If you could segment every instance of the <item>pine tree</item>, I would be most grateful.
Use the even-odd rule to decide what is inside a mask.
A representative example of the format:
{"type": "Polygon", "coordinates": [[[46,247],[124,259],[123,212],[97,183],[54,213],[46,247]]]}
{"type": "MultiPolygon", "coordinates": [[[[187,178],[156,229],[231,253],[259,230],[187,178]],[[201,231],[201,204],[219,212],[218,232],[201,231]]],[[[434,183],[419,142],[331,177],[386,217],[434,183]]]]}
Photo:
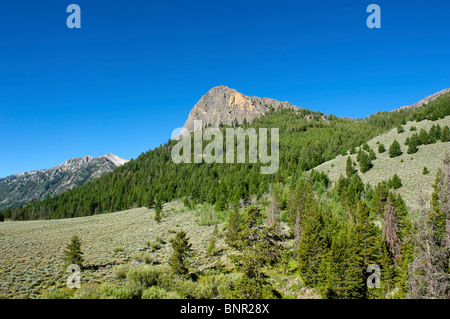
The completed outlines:
{"type": "Polygon", "coordinates": [[[213,234],[210,239],[209,245],[207,251],[207,255],[212,256],[213,256],[217,253],[216,248],[216,236],[213,234]]]}
{"type": "Polygon", "coordinates": [[[388,193],[385,187],[382,183],[380,183],[375,187],[374,194],[374,195],[370,203],[370,210],[376,214],[376,215],[381,217],[383,215],[384,211],[384,207],[388,194],[388,193]]]}
{"type": "Polygon", "coordinates": [[[370,148],[369,153],[369,160],[371,161],[376,159],[377,158],[375,153],[372,148],[371,150],[370,148]]]}
{"type": "Polygon", "coordinates": [[[360,149],[360,152],[358,152],[358,159],[360,170],[363,173],[367,172],[371,167],[372,169],[373,164],[372,164],[370,159],[366,152],[365,152],[360,149]]]}
{"type": "Polygon", "coordinates": [[[379,248],[381,243],[381,237],[379,232],[371,218],[369,209],[367,205],[364,201],[360,201],[358,205],[358,210],[357,210],[353,244],[354,254],[358,269],[360,269],[360,274],[359,283],[357,286],[361,298],[370,298],[372,295],[368,289],[367,284],[368,274],[366,272],[367,267],[372,264],[380,264],[380,252],[379,248]]]}
{"type": "Polygon", "coordinates": [[[346,169],[346,173],[348,178],[350,178],[356,171],[356,170],[354,166],[350,156],[347,157],[346,169]]]}
{"type": "Polygon", "coordinates": [[[234,263],[237,270],[244,275],[237,281],[236,286],[232,294],[236,298],[274,298],[273,289],[267,280],[267,276],[262,269],[266,267],[272,266],[278,262],[282,255],[283,250],[281,244],[281,238],[275,230],[274,225],[266,227],[263,222],[264,216],[258,207],[254,206],[248,209],[243,219],[243,227],[240,236],[240,240],[239,253],[229,257],[234,263]]]}
{"type": "Polygon", "coordinates": [[[449,142],[450,140],[450,131],[448,126],[446,125],[442,130],[440,138],[442,142],[449,142]]]}
{"type": "Polygon", "coordinates": [[[392,187],[395,189],[397,189],[401,187],[402,186],[402,182],[400,178],[397,174],[394,174],[391,181],[392,183],[392,187]]]}
{"type": "Polygon", "coordinates": [[[367,143],[364,143],[363,145],[363,149],[367,152],[369,152],[371,148],[370,147],[367,143]]]}
{"type": "Polygon", "coordinates": [[[147,196],[147,200],[146,205],[148,209],[152,208],[155,204],[155,202],[153,194],[150,191],[147,196]]]}
{"type": "Polygon", "coordinates": [[[407,153],[409,154],[413,154],[417,152],[418,150],[417,146],[421,145],[420,144],[419,136],[415,133],[414,133],[408,141],[409,142],[405,145],[408,145],[407,153]]]}
{"type": "Polygon", "coordinates": [[[74,235],[71,239],[71,242],[67,245],[65,250],[64,252],[64,256],[65,266],[68,266],[72,264],[75,264],[81,267],[82,267],[83,260],[81,248],[81,241],[78,235],[74,235]]]}
{"type": "Polygon", "coordinates": [[[162,219],[161,212],[162,214],[162,203],[158,200],[155,205],[155,215],[154,220],[159,223],[162,219]]]}
{"type": "Polygon", "coordinates": [[[402,152],[401,147],[398,141],[396,140],[395,139],[389,148],[389,156],[392,158],[402,155],[402,152]]]}
{"type": "Polygon", "coordinates": [[[428,133],[422,128],[419,133],[419,138],[420,144],[428,144],[428,133]]]}
{"type": "Polygon", "coordinates": [[[242,225],[241,227],[242,220],[237,206],[234,210],[233,212],[229,217],[228,223],[227,230],[225,234],[225,241],[228,245],[232,247],[237,248],[239,247],[241,243],[239,241],[240,237],[239,237],[241,230],[242,225]]]}
{"type": "Polygon", "coordinates": [[[174,272],[181,275],[187,275],[189,271],[188,266],[188,258],[192,256],[192,245],[189,240],[185,231],[182,230],[178,232],[172,242],[172,246],[173,252],[169,260],[169,264],[174,272]]]}
{"type": "Polygon", "coordinates": [[[386,150],[384,144],[380,144],[378,147],[378,153],[380,153],[380,154],[385,152],[386,150]]]}
{"type": "Polygon", "coordinates": [[[436,241],[438,244],[443,242],[445,238],[446,234],[446,230],[447,220],[449,218],[448,213],[446,214],[445,210],[448,209],[448,204],[444,203],[449,201],[449,185],[445,183],[445,175],[439,167],[433,186],[433,191],[432,195],[431,204],[430,219],[433,226],[436,237],[436,241]]]}
{"type": "Polygon", "coordinates": [[[298,260],[299,270],[306,284],[314,286],[318,283],[319,276],[318,276],[321,263],[325,253],[326,243],[326,237],[324,234],[324,224],[323,217],[316,205],[311,205],[305,212],[303,220],[302,231],[302,235],[299,243],[297,257],[298,260]]]}

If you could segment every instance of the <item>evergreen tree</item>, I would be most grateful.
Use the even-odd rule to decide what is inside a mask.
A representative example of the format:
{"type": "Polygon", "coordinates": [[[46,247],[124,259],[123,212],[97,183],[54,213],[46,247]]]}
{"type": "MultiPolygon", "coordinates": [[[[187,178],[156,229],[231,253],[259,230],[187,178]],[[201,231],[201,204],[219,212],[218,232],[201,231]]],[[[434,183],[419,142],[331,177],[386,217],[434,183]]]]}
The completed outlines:
{"type": "Polygon", "coordinates": [[[377,158],[375,153],[372,148],[371,150],[370,148],[369,153],[369,160],[371,161],[376,159],[377,158]]]}
{"type": "Polygon", "coordinates": [[[192,245],[189,240],[185,231],[182,230],[178,232],[172,242],[172,246],[173,252],[169,260],[169,264],[171,267],[174,273],[182,275],[187,275],[189,271],[188,266],[188,258],[192,256],[192,245]]]}
{"type": "Polygon", "coordinates": [[[239,253],[231,256],[230,257],[238,271],[243,273],[243,276],[237,281],[236,286],[232,294],[236,298],[273,298],[280,294],[274,294],[271,285],[267,280],[267,275],[261,270],[265,267],[272,266],[280,260],[282,253],[281,238],[275,230],[273,225],[268,227],[263,225],[264,216],[258,207],[254,206],[248,209],[243,219],[243,229],[240,234],[240,240],[239,253]]]}
{"type": "Polygon", "coordinates": [[[66,246],[66,248],[64,252],[64,257],[65,265],[66,267],[72,264],[75,264],[81,267],[82,267],[83,260],[81,248],[81,241],[78,235],[74,235],[71,239],[70,243],[66,246]]]}
{"type": "Polygon", "coordinates": [[[404,130],[403,126],[399,125],[398,127],[397,125],[397,133],[400,134],[404,132],[404,130]]]}
{"type": "Polygon", "coordinates": [[[328,299],[341,298],[362,298],[361,292],[363,284],[361,274],[361,269],[359,266],[354,254],[352,236],[348,223],[344,223],[338,233],[332,237],[331,247],[325,252],[324,257],[319,270],[319,291],[323,297],[328,299]]]}
{"type": "Polygon", "coordinates": [[[241,245],[239,241],[240,237],[242,219],[237,206],[236,206],[233,212],[229,217],[228,223],[227,230],[225,234],[225,242],[232,247],[237,248],[241,245]]]}
{"type": "Polygon", "coordinates": [[[442,142],[449,142],[450,140],[450,131],[448,126],[446,125],[442,130],[440,138],[442,142]]]}
{"type": "Polygon", "coordinates": [[[428,144],[428,133],[425,131],[426,130],[422,128],[419,133],[418,137],[419,137],[420,144],[428,144]]]}
{"type": "Polygon", "coordinates": [[[155,215],[154,220],[159,223],[162,219],[161,212],[162,214],[162,203],[158,200],[155,205],[155,215]]]}
{"type": "Polygon", "coordinates": [[[146,205],[148,209],[152,208],[155,204],[155,202],[153,194],[150,192],[148,192],[147,196],[147,200],[146,205]]]}
{"type": "Polygon", "coordinates": [[[365,152],[360,149],[360,152],[358,152],[358,159],[360,170],[363,173],[367,172],[371,167],[372,169],[373,164],[372,164],[370,159],[366,152],[365,152]]]}
{"type": "Polygon", "coordinates": [[[305,213],[303,218],[302,233],[299,244],[297,256],[299,266],[299,270],[306,284],[314,286],[318,283],[319,277],[318,275],[322,260],[324,257],[326,246],[326,237],[324,233],[324,224],[323,217],[316,205],[311,205],[305,213]]]}
{"type": "Polygon", "coordinates": [[[418,150],[417,146],[421,145],[420,144],[420,140],[419,137],[415,132],[408,141],[409,142],[405,145],[408,145],[407,153],[409,154],[413,154],[417,152],[418,150]]]}
{"type": "Polygon", "coordinates": [[[369,145],[366,143],[363,144],[363,148],[366,152],[370,152],[370,148],[371,149],[369,145]]]}
{"type": "Polygon", "coordinates": [[[382,183],[378,183],[376,187],[375,186],[374,195],[370,203],[370,210],[378,216],[382,216],[384,212],[384,206],[386,202],[388,194],[388,193],[385,187],[382,183]]]}
{"type": "Polygon", "coordinates": [[[213,234],[210,239],[209,245],[207,251],[207,255],[212,256],[213,256],[217,253],[216,248],[216,236],[213,234]]]}
{"type": "Polygon", "coordinates": [[[384,144],[380,144],[378,147],[378,153],[380,153],[380,154],[385,152],[386,150],[384,144]]]}
{"type": "Polygon", "coordinates": [[[391,158],[396,157],[402,155],[402,152],[401,147],[398,141],[396,140],[395,139],[389,148],[389,155],[391,158]]]}
{"type": "Polygon", "coordinates": [[[394,174],[391,181],[393,183],[391,184],[394,189],[397,189],[401,187],[402,186],[402,182],[400,178],[397,174],[394,174]]]}
{"type": "Polygon", "coordinates": [[[359,270],[359,279],[356,286],[356,291],[361,298],[368,298],[372,297],[366,283],[369,275],[366,272],[367,267],[372,264],[380,264],[380,250],[381,238],[378,230],[370,216],[369,208],[364,201],[360,201],[358,205],[358,210],[357,210],[353,244],[355,262],[357,262],[357,267],[359,270]]]}
{"type": "Polygon", "coordinates": [[[449,196],[449,182],[446,186],[445,175],[439,167],[433,186],[433,190],[431,202],[431,210],[429,214],[431,222],[433,226],[436,237],[436,241],[438,245],[443,242],[446,236],[447,219],[450,217],[448,212],[449,204],[448,206],[449,196]]]}
{"type": "Polygon", "coordinates": [[[350,178],[356,171],[355,167],[354,166],[350,156],[347,157],[346,168],[346,173],[348,178],[350,178]]]}

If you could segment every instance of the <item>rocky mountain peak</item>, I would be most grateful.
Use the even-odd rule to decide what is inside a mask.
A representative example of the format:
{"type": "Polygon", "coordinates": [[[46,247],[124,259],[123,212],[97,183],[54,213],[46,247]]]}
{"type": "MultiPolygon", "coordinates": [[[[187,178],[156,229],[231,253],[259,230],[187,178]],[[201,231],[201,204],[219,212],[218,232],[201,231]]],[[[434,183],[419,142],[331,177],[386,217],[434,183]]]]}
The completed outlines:
{"type": "Polygon", "coordinates": [[[295,109],[299,109],[288,102],[281,102],[270,98],[250,97],[226,86],[216,86],[209,90],[196,104],[191,111],[183,128],[193,131],[194,127],[194,120],[201,120],[203,125],[209,125],[213,127],[217,127],[221,124],[231,125],[235,123],[242,124],[245,120],[250,123],[256,118],[268,112],[272,109],[288,108],[295,109]]]}

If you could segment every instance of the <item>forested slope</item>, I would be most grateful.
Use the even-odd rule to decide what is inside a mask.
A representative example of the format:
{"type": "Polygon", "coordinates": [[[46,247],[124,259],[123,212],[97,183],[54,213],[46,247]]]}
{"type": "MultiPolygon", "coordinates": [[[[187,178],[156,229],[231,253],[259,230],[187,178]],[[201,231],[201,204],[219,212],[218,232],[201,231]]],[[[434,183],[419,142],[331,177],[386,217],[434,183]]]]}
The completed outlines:
{"type": "Polygon", "coordinates": [[[134,207],[149,206],[155,201],[167,202],[176,198],[187,196],[194,202],[208,202],[215,205],[217,210],[224,210],[230,203],[246,200],[253,196],[259,197],[268,190],[269,184],[275,181],[284,182],[289,178],[295,180],[301,172],[311,169],[341,154],[346,154],[349,149],[356,147],[376,136],[408,121],[414,120],[419,121],[425,119],[436,120],[450,114],[450,94],[446,94],[419,108],[406,109],[390,112],[379,112],[364,119],[339,118],[333,115],[325,116],[320,112],[315,112],[304,109],[300,111],[286,110],[273,111],[259,118],[243,128],[254,127],[280,128],[280,167],[277,173],[272,175],[260,175],[260,163],[252,164],[175,164],[171,159],[171,150],[176,141],[169,141],[163,145],[142,154],[137,158],[92,182],[49,199],[39,202],[34,202],[20,208],[8,209],[3,212],[4,216],[16,220],[22,220],[38,218],[58,218],[82,216],[123,210],[134,207]]]}

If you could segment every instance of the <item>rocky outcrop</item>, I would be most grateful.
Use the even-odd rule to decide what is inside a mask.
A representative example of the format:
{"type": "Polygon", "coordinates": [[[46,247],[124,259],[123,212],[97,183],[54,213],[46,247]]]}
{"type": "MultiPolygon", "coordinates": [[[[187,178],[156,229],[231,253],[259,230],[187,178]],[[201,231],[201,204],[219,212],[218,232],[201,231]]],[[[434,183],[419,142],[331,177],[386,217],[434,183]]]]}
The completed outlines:
{"type": "Polygon", "coordinates": [[[203,126],[217,127],[221,124],[232,125],[236,123],[240,125],[246,120],[249,124],[256,118],[268,112],[272,109],[276,110],[281,108],[298,110],[299,108],[290,104],[289,102],[281,102],[274,99],[268,98],[250,97],[236,91],[225,86],[217,86],[208,91],[197,103],[191,111],[188,118],[183,127],[190,131],[194,131],[194,120],[201,120],[203,126]]]}
{"type": "Polygon", "coordinates": [[[120,158],[113,154],[109,154],[96,158],[89,156],[71,159],[53,168],[27,172],[8,176],[4,178],[0,178],[0,209],[19,206],[27,203],[33,200],[41,200],[48,196],[54,196],[93,180],[121,165],[129,161],[120,158]]]}
{"type": "Polygon", "coordinates": [[[438,92],[426,97],[418,102],[408,106],[404,106],[397,109],[398,110],[408,108],[412,108],[419,107],[423,105],[425,105],[432,101],[436,100],[438,97],[442,95],[450,92],[450,87],[449,89],[445,89],[439,92],[438,92]]]}

